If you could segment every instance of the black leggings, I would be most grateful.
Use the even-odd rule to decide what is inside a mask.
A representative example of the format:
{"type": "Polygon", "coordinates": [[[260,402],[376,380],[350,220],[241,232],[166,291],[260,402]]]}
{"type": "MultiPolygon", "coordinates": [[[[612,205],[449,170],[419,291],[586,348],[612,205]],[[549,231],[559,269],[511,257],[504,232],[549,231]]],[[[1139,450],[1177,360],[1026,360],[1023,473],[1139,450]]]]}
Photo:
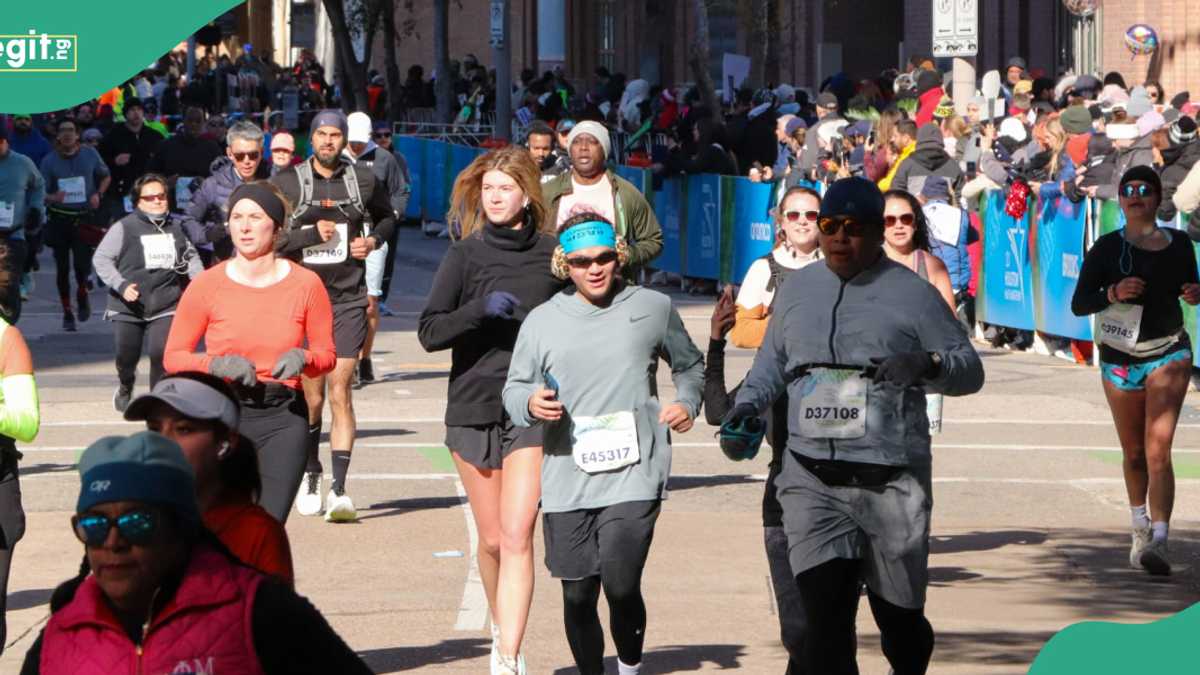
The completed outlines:
{"type": "Polygon", "coordinates": [[[563,580],[564,620],[569,645],[581,675],[604,675],[603,655],[604,649],[604,637],[597,608],[601,587],[610,609],[610,628],[619,659],[628,666],[641,663],[647,617],[646,608],[640,588],[648,547],[647,541],[646,546],[639,551],[637,543],[608,558],[602,557],[600,576],[593,576],[578,580],[563,580]]]}
{"type": "Polygon", "coordinates": [[[302,391],[290,391],[268,398],[263,402],[250,402],[244,399],[239,429],[239,433],[254,444],[257,452],[262,488],[258,502],[264,509],[281,523],[285,524],[302,478],[305,464],[305,444],[307,436],[307,407],[302,391]]]}
{"type": "Polygon", "coordinates": [[[132,388],[135,382],[137,365],[142,355],[143,339],[146,344],[146,351],[150,359],[150,386],[154,387],[164,374],[162,363],[165,345],[171,324],[171,316],[166,316],[147,322],[139,320],[117,320],[113,321],[116,353],[115,360],[119,381],[122,386],[132,388]]]}
{"type": "Polygon", "coordinates": [[[77,286],[77,293],[86,293],[88,280],[92,266],[92,247],[82,242],[77,236],[73,236],[69,244],[56,246],[53,249],[56,272],[57,289],[64,308],[69,310],[71,294],[70,276],[73,268],[77,286]]]}
{"type": "MultiPolygon", "coordinates": [[[[860,599],[860,560],[835,559],[796,575],[805,614],[807,632],[804,649],[807,672],[835,675],[857,675],[855,620],[860,599]]],[[[922,609],[906,609],[890,603],[868,589],[868,600],[877,625],[880,629],[882,649],[896,675],[921,675],[925,673],[934,647],[934,633],[922,609]]]]}
{"type": "MultiPolygon", "coordinates": [[[[7,584],[14,548],[25,532],[25,515],[22,508],[20,487],[17,475],[16,462],[11,456],[4,455],[0,450],[0,654],[2,654],[7,640],[5,614],[6,608],[7,584]]],[[[12,440],[4,439],[10,444],[12,440]]]]}

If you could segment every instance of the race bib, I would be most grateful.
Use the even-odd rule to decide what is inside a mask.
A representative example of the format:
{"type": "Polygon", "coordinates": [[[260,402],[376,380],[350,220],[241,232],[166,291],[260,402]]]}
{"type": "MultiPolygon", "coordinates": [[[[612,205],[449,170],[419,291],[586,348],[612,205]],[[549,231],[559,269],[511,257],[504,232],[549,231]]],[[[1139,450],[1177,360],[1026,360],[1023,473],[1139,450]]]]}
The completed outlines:
{"type": "Polygon", "coordinates": [[[640,455],[635,417],[631,411],[622,411],[616,413],[592,417],[573,417],[573,455],[576,466],[590,474],[615,470],[640,462],[640,455]]]}
{"type": "Polygon", "coordinates": [[[187,209],[191,204],[193,197],[195,183],[198,179],[191,177],[179,177],[175,184],[175,190],[176,210],[183,211],[187,209]]]}
{"type": "Polygon", "coordinates": [[[940,434],[942,430],[942,422],[943,404],[944,398],[942,394],[926,393],[926,410],[929,427],[929,433],[932,435],[940,434]]]}
{"type": "MultiPolygon", "coordinates": [[[[313,246],[303,248],[303,263],[308,264],[318,265],[339,263],[347,260],[348,248],[348,223],[336,223],[334,235],[327,241],[313,246]]],[[[316,227],[315,225],[302,227],[308,229],[316,227]]]]}
{"type": "Polygon", "coordinates": [[[65,192],[64,203],[75,204],[87,201],[86,184],[84,177],[80,176],[75,177],[61,178],[58,181],[59,190],[65,192]]]}
{"type": "Polygon", "coordinates": [[[1102,343],[1127,353],[1131,353],[1137,345],[1144,306],[1124,303],[1115,303],[1104,310],[1098,315],[1097,330],[1098,341],[1102,343]]]}
{"type": "Polygon", "coordinates": [[[811,438],[851,439],[864,437],[866,430],[866,420],[868,393],[868,381],[859,370],[815,368],[810,370],[803,383],[803,391],[800,401],[798,427],[802,435],[811,438]]]}
{"type": "Polygon", "coordinates": [[[154,234],[150,235],[141,235],[140,239],[143,250],[145,268],[149,270],[160,269],[174,269],[176,262],[176,250],[173,236],[169,234],[154,234]]]}
{"type": "Polygon", "coordinates": [[[0,230],[8,230],[12,229],[15,221],[15,203],[0,201],[0,230]]]}

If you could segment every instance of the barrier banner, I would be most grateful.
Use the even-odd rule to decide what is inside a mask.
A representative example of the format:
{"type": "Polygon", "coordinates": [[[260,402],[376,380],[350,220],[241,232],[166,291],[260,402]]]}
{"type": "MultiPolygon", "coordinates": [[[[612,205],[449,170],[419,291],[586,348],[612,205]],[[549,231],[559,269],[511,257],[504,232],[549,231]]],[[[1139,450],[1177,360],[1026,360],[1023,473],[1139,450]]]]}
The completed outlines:
{"type": "Polygon", "coordinates": [[[979,320],[1007,327],[1028,330],[1034,329],[1031,241],[1029,229],[1029,213],[1019,222],[1004,212],[1005,193],[997,190],[989,192],[981,203],[983,226],[983,241],[984,253],[978,288],[977,315],[979,320]]]}
{"type": "Polygon", "coordinates": [[[685,240],[685,255],[684,274],[689,277],[716,280],[720,277],[721,207],[721,185],[720,176],[705,174],[687,176],[686,219],[687,236],[685,240]]]}
{"type": "Polygon", "coordinates": [[[683,226],[683,193],[686,188],[682,178],[671,178],[663,181],[661,189],[655,192],[651,203],[661,227],[663,238],[663,248],[661,253],[650,265],[655,268],[673,274],[682,275],[684,268],[685,234],[683,226]]]}
{"type": "Polygon", "coordinates": [[[733,233],[731,282],[740,285],[753,261],[771,252],[774,241],[774,226],[769,213],[773,196],[772,185],[752,182],[747,178],[736,178],[733,182],[733,212],[732,225],[733,233]]]}
{"type": "Polygon", "coordinates": [[[456,144],[451,144],[450,166],[446,182],[446,192],[447,198],[451,194],[456,177],[477,157],[482,154],[480,151],[486,152],[486,149],[456,144]]]}
{"type": "Polygon", "coordinates": [[[424,140],[409,136],[393,135],[394,149],[403,156],[408,166],[410,181],[410,195],[404,215],[408,218],[421,220],[423,212],[423,177],[425,173],[424,158],[424,140]]]}
{"type": "Polygon", "coordinates": [[[615,169],[616,174],[633,184],[649,201],[649,170],[640,168],[623,165],[617,165],[615,169]]]}
{"type": "Polygon", "coordinates": [[[1096,238],[1123,228],[1125,223],[1125,214],[1121,211],[1118,200],[1101,200],[1095,202],[1096,214],[1095,220],[1097,224],[1096,233],[1096,238]]]}
{"type": "Polygon", "coordinates": [[[425,219],[429,221],[442,222],[448,209],[449,192],[447,190],[447,175],[451,166],[450,155],[450,144],[432,140],[424,140],[424,166],[425,170],[422,200],[422,207],[425,219]]]}
{"type": "Polygon", "coordinates": [[[1035,241],[1036,256],[1033,269],[1035,321],[1037,329],[1050,334],[1088,341],[1092,341],[1091,317],[1075,317],[1071,310],[1071,302],[1082,264],[1089,206],[1086,202],[1075,203],[1060,196],[1038,204],[1035,241]]]}

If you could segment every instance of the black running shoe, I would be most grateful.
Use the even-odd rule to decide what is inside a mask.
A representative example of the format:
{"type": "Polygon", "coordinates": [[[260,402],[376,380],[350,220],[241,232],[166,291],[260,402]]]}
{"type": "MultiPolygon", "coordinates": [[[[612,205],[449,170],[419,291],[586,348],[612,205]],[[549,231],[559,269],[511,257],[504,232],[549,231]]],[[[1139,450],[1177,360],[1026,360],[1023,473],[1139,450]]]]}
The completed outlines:
{"type": "Polygon", "coordinates": [[[124,412],[131,402],[132,394],[132,386],[120,385],[114,393],[113,402],[114,407],[117,412],[124,412]]]}
{"type": "Polygon", "coordinates": [[[64,331],[73,332],[77,331],[75,316],[70,310],[64,312],[62,326],[64,331]]]}
{"type": "Polygon", "coordinates": [[[366,358],[359,361],[358,372],[360,382],[365,384],[374,382],[375,379],[372,362],[370,358],[366,358]]]}

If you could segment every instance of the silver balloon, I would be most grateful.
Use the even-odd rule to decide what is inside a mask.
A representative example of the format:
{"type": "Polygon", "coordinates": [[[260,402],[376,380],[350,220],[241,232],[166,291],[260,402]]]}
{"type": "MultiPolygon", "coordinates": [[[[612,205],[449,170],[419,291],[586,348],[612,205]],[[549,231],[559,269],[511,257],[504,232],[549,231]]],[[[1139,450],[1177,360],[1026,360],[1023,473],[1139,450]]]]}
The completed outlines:
{"type": "Polygon", "coordinates": [[[1079,17],[1087,17],[1093,15],[1096,11],[1099,5],[1099,0],[1063,0],[1064,7],[1072,14],[1079,17]]]}

